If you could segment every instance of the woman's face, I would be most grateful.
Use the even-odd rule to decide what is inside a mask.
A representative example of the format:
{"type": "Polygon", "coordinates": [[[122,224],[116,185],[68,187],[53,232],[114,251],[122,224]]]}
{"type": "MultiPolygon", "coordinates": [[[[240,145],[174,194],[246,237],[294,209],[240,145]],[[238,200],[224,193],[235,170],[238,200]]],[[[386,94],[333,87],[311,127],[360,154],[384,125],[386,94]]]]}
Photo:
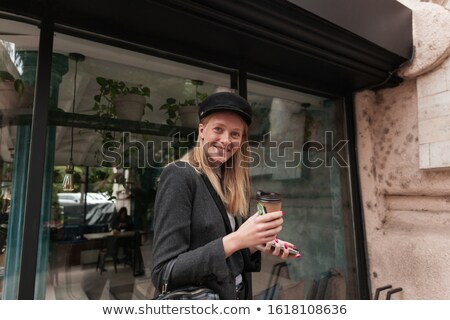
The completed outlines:
{"type": "Polygon", "coordinates": [[[242,140],[244,132],[244,124],[241,118],[237,114],[230,112],[216,112],[209,116],[206,122],[199,124],[199,137],[202,141],[210,163],[215,166],[219,166],[224,163],[229,159],[239,150],[242,140]]]}

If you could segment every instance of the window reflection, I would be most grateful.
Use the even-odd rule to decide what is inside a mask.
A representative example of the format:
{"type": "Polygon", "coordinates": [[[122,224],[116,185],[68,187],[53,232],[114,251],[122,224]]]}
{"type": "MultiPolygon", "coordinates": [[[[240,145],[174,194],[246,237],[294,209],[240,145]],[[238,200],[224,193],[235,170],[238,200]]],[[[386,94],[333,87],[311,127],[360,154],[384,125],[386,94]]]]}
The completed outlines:
{"type": "Polygon", "coordinates": [[[0,19],[2,26],[2,34],[0,38],[0,189],[0,296],[4,299],[16,299],[18,291],[18,274],[23,236],[22,231],[26,184],[28,168],[28,162],[31,116],[33,105],[37,50],[32,50],[34,43],[38,42],[39,29],[33,26],[18,22],[8,21],[0,19]]]}
{"type": "Polygon", "coordinates": [[[75,63],[67,58],[68,69],[62,76],[59,86],[58,109],[49,114],[50,122],[55,125],[54,152],[48,155],[53,158],[52,211],[50,241],[41,245],[49,247],[49,259],[45,299],[148,299],[153,297],[153,287],[150,279],[153,208],[158,176],[166,164],[182,156],[195,142],[195,131],[198,124],[198,104],[208,95],[217,90],[227,90],[230,80],[229,75],[201,69],[118,49],[90,43],[62,35],[54,40],[56,49],[69,38],[73,51],[85,55],[85,60],[77,64],[76,102],[73,106],[75,63]],[[62,191],[62,181],[66,165],[71,157],[71,148],[74,166],[74,192],[62,191]],[[147,105],[138,110],[135,116],[131,115],[135,99],[127,97],[131,93],[136,94],[147,105]],[[125,212],[126,227],[117,227],[119,212],[125,212]],[[118,103],[126,95],[126,113],[120,112],[118,103]],[[122,59],[125,52],[128,59],[122,59]]]}
{"type": "MultiPolygon", "coordinates": [[[[350,207],[344,205],[348,200],[348,166],[341,165],[331,160],[336,154],[332,149],[333,141],[346,140],[343,132],[342,103],[338,100],[332,100],[325,98],[278,89],[259,83],[249,82],[249,100],[255,110],[255,127],[252,128],[254,136],[251,152],[254,160],[250,167],[254,197],[258,190],[281,193],[285,221],[279,238],[294,243],[302,254],[301,258],[282,262],[271,257],[263,257],[262,272],[253,274],[253,291],[255,299],[343,299],[352,297],[355,293],[354,283],[355,279],[351,239],[352,229],[347,227],[350,223],[350,207]],[[272,92],[274,96],[266,96],[267,92],[272,92]]],[[[339,155],[346,159],[345,147],[339,155]]],[[[252,210],[256,211],[255,202],[252,210]]]]}

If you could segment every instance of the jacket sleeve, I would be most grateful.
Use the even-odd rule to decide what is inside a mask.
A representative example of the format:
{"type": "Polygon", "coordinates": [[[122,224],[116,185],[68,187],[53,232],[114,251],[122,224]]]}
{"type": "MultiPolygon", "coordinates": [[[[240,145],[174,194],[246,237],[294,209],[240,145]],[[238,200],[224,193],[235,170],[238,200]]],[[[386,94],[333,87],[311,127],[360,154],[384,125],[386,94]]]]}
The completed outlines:
{"type": "Polygon", "coordinates": [[[169,287],[174,288],[185,285],[192,285],[201,284],[209,280],[224,281],[230,277],[226,262],[222,238],[214,239],[202,246],[194,249],[190,249],[192,211],[197,210],[193,206],[193,200],[196,190],[195,175],[197,174],[194,169],[187,164],[174,163],[165,168],[160,178],[155,204],[154,229],[153,254],[152,281],[159,291],[162,285],[162,277],[165,265],[172,259],[177,258],[171,277],[169,287]]]}

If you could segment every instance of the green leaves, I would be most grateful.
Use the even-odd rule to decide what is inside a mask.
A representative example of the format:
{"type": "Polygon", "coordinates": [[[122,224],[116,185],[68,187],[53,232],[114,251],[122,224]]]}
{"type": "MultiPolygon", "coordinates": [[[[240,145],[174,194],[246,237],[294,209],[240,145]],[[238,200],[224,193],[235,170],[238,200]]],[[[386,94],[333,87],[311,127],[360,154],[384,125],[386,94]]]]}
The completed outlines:
{"type": "Polygon", "coordinates": [[[197,105],[203,101],[208,95],[206,93],[196,92],[196,98],[192,99],[185,99],[182,103],[181,101],[177,102],[177,100],[171,97],[166,99],[166,103],[160,106],[160,110],[165,110],[168,115],[168,119],[166,120],[167,124],[171,125],[175,125],[177,120],[179,119],[179,112],[182,107],[188,106],[197,105]]]}
{"type": "Polygon", "coordinates": [[[177,103],[176,99],[172,98],[167,98],[165,104],[161,105],[160,110],[165,110],[168,115],[168,119],[166,121],[167,124],[171,125],[175,125],[175,124],[179,117],[178,113],[181,106],[181,105],[177,103]]]}

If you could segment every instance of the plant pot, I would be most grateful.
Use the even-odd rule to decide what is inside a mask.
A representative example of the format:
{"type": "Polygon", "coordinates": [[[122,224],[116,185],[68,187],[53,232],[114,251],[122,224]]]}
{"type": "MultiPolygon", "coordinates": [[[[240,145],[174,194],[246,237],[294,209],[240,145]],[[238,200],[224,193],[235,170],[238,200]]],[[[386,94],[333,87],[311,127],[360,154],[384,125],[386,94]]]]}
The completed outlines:
{"type": "Polygon", "coordinates": [[[114,105],[116,109],[116,114],[118,119],[130,120],[135,121],[141,121],[144,111],[145,104],[147,99],[143,96],[135,94],[128,94],[126,95],[120,95],[116,97],[114,101],[114,105]]]}
{"type": "Polygon", "coordinates": [[[33,99],[33,88],[29,86],[25,86],[24,91],[21,95],[16,91],[12,82],[0,82],[0,109],[6,109],[21,108],[32,107],[33,99]]]}
{"type": "Polygon", "coordinates": [[[179,109],[179,114],[181,125],[181,126],[189,128],[197,128],[199,123],[198,110],[198,106],[194,105],[190,105],[192,106],[184,106],[179,109]]]}

